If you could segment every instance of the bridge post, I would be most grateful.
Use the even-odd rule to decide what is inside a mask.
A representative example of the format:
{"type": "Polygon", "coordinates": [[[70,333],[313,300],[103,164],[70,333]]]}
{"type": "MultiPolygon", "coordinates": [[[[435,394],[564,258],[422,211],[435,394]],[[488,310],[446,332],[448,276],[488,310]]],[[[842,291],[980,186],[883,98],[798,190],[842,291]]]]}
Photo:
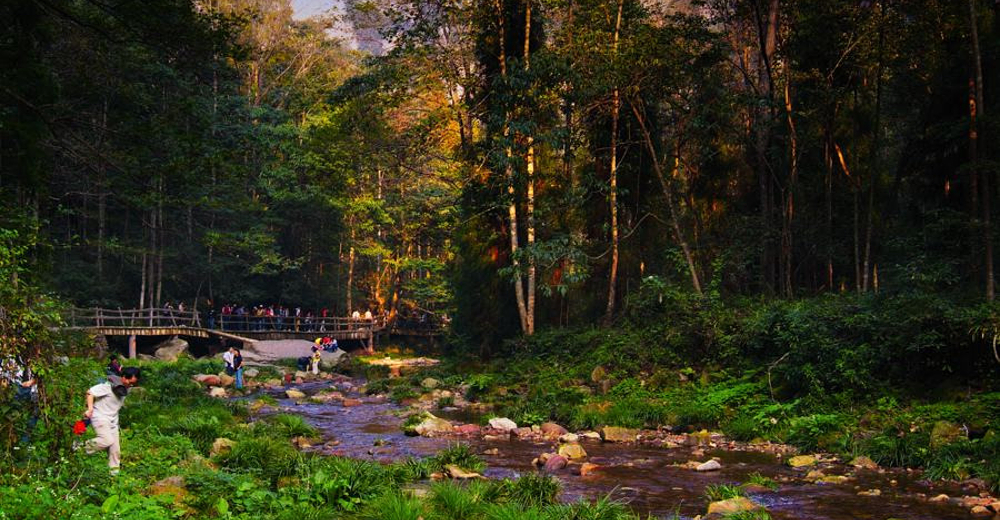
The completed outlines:
{"type": "Polygon", "coordinates": [[[128,353],[129,359],[136,359],[136,334],[131,334],[133,335],[129,335],[128,342],[128,353]]]}

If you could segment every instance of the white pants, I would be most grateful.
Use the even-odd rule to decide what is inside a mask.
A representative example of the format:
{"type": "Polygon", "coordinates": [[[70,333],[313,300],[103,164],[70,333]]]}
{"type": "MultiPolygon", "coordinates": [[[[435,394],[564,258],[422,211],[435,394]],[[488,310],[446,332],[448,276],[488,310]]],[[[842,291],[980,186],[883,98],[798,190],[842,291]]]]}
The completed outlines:
{"type": "Polygon", "coordinates": [[[320,362],[318,361],[313,361],[312,364],[312,370],[313,374],[318,374],[319,370],[319,366],[320,362]]]}
{"type": "Polygon", "coordinates": [[[86,443],[85,448],[86,453],[92,454],[98,451],[108,450],[108,466],[113,470],[117,470],[120,465],[120,447],[119,430],[118,425],[109,421],[101,420],[92,420],[92,425],[97,436],[86,443]]]}

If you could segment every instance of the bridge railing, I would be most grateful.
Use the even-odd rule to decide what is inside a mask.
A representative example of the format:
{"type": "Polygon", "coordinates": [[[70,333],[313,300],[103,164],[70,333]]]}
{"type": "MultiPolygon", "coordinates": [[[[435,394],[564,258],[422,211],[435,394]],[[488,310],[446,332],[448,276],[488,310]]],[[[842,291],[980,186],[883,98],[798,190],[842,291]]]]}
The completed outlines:
{"type": "Polygon", "coordinates": [[[212,320],[214,327],[220,330],[238,332],[269,332],[274,331],[293,332],[324,333],[368,331],[382,330],[385,326],[384,320],[380,318],[322,317],[290,316],[261,316],[228,314],[215,316],[212,320]]]}
{"type": "Polygon", "coordinates": [[[67,326],[73,328],[107,328],[112,327],[135,328],[151,328],[184,327],[203,328],[240,333],[265,332],[331,333],[342,332],[374,332],[384,329],[386,324],[383,318],[320,317],[270,316],[237,315],[233,314],[211,315],[197,311],[150,307],[141,309],[70,308],[63,316],[67,326]]]}
{"type": "Polygon", "coordinates": [[[77,328],[110,327],[145,328],[158,328],[183,326],[190,327],[202,327],[200,313],[193,311],[151,307],[142,309],[70,308],[63,316],[67,326],[77,328]]]}

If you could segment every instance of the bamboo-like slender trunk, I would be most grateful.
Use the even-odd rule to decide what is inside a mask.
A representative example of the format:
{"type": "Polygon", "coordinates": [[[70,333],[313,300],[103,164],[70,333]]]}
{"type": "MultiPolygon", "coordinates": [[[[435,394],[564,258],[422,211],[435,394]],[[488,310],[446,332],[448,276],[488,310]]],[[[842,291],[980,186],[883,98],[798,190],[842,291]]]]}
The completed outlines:
{"type": "MultiPolygon", "coordinates": [[[[644,118],[635,103],[630,103],[642,134],[646,146],[652,160],[654,171],[659,181],[666,200],[672,229],[681,248],[687,264],[695,292],[699,295],[703,294],[698,273],[689,244],[681,228],[679,212],[674,201],[673,190],[663,173],[660,161],[644,118]]],[[[674,177],[679,167],[679,152],[674,152],[674,177]]]]}
{"type": "Polygon", "coordinates": [[[782,253],[783,288],[786,297],[792,297],[794,292],[792,260],[793,254],[793,224],[795,208],[795,192],[797,187],[798,167],[797,133],[793,113],[793,107],[790,90],[791,74],[787,73],[784,91],[786,113],[789,132],[790,160],[789,181],[786,188],[783,216],[782,253]]]}
{"type": "MultiPolygon", "coordinates": [[[[526,198],[526,215],[527,247],[532,252],[535,241],[535,220],[534,216],[535,200],[534,184],[535,180],[535,156],[532,135],[527,135],[526,170],[527,175],[526,198]]],[[[536,278],[536,261],[533,253],[528,259],[526,318],[526,328],[524,332],[528,335],[532,335],[535,330],[536,278]]],[[[532,9],[530,0],[526,0],[525,17],[524,50],[525,71],[530,70],[530,38],[532,9]]]]}
{"type": "MultiPolygon", "coordinates": [[[[616,290],[619,262],[619,227],[618,223],[617,180],[617,145],[620,105],[620,92],[617,84],[613,87],[612,102],[611,154],[610,163],[610,197],[612,257],[609,275],[608,292],[604,320],[606,325],[610,324],[615,310],[616,298],[616,290]]],[[[612,55],[612,68],[616,67],[623,7],[624,0],[618,0],[616,20],[613,34],[612,55]]]]}

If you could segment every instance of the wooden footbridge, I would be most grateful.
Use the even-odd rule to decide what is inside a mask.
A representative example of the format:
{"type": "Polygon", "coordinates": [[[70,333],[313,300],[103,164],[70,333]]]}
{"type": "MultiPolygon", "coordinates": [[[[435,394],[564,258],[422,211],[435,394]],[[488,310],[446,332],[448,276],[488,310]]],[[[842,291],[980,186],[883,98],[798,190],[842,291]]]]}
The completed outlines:
{"type": "Polygon", "coordinates": [[[247,343],[264,340],[299,339],[311,340],[321,336],[328,336],[339,341],[348,340],[362,341],[371,349],[375,338],[381,335],[394,335],[434,337],[443,333],[439,326],[398,321],[389,324],[382,318],[320,317],[282,317],[239,315],[224,315],[208,316],[196,311],[152,307],[141,309],[73,308],[64,313],[65,330],[83,330],[108,336],[184,336],[206,338],[214,336],[247,343]]]}
{"type": "Polygon", "coordinates": [[[277,317],[238,315],[223,315],[204,318],[200,312],[165,308],[125,309],[85,308],[71,308],[63,315],[66,330],[82,330],[109,336],[185,336],[206,338],[214,336],[249,343],[260,340],[299,339],[311,340],[320,336],[327,336],[339,340],[361,340],[371,347],[374,337],[390,330],[382,319],[373,319],[341,317],[277,317]]]}

